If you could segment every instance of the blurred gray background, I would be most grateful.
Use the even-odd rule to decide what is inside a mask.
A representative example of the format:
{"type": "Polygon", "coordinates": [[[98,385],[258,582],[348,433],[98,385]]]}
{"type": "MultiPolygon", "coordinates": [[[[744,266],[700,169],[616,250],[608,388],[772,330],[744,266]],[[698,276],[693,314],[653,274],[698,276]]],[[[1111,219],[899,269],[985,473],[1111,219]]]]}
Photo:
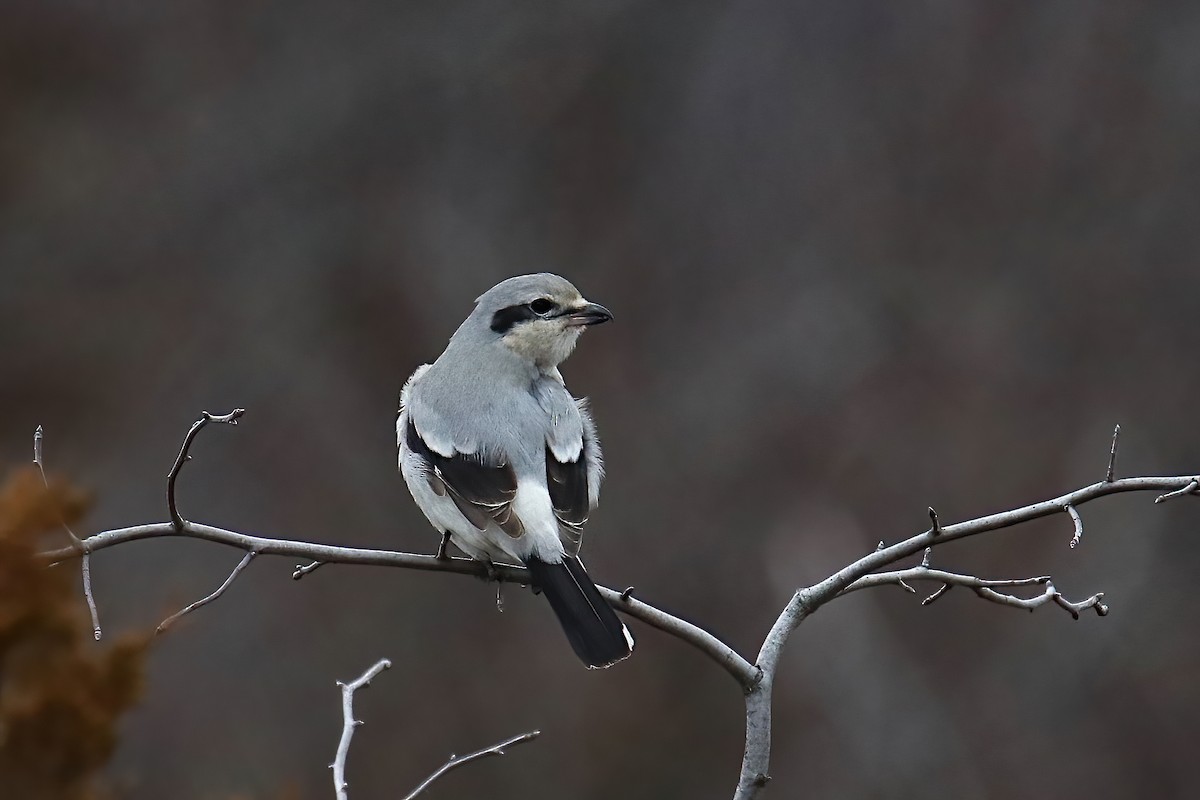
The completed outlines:
{"type": "MultiPolygon", "coordinates": [[[[616,313],[616,322],[588,334],[564,371],[575,393],[591,396],[611,471],[584,548],[593,575],[709,627],[751,657],[789,595],[875,547],[927,528],[927,504],[949,522],[1042,499],[1102,478],[1113,423],[1124,425],[1120,474],[1179,474],[1199,470],[1200,7],[1190,3],[869,2],[581,3],[60,2],[9,0],[0,13],[0,458],[26,462],[35,425],[45,425],[48,464],[95,492],[86,531],[165,519],[164,475],[197,412],[248,408],[243,426],[205,430],[180,483],[184,515],[254,533],[431,552],[437,541],[394,470],[393,422],[399,386],[416,365],[435,357],[479,293],[511,273],[557,270],[616,313]]],[[[497,614],[493,589],[474,578],[331,566],[295,584],[289,560],[262,558],[226,594],[155,645],[145,701],[128,719],[111,774],[129,798],[327,797],[341,714],[336,686],[384,655],[396,664],[363,697],[348,771],[356,799],[402,795],[447,757],[538,726],[542,739],[448,776],[429,797],[724,798],[733,792],[743,740],[742,695],[720,669],[676,641],[637,624],[637,656],[604,673],[581,669],[543,601],[513,588],[497,614]]],[[[1074,621],[1055,607],[1027,615],[954,592],[930,608],[894,588],[859,594],[826,607],[793,636],[778,679],[772,797],[1186,797],[1198,791],[1200,501],[1110,497],[1082,508],[1087,534],[1074,552],[1066,515],[938,550],[934,564],[997,578],[1051,573],[1069,597],[1105,590],[1113,613],[1074,621]]],[[[216,587],[241,555],[218,545],[167,539],[103,551],[92,565],[106,631],[141,629],[216,587]]]]}

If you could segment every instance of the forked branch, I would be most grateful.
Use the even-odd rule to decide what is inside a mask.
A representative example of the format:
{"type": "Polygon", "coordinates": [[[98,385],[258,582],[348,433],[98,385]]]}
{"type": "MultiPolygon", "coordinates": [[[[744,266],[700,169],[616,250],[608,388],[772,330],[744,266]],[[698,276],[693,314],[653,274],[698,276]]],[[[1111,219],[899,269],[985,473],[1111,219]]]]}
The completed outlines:
{"type": "MultiPolygon", "coordinates": [[[[92,621],[94,639],[98,641],[102,638],[102,631],[99,620],[97,607],[92,587],[89,550],[63,518],[60,513],[59,522],[68,535],[72,544],[72,548],[81,558],[81,571],[83,591],[92,621]]],[[[38,425],[34,433],[33,450],[33,461],[37,468],[44,486],[49,490],[49,485],[44,466],[43,448],[44,434],[42,426],[38,425]]]]}
{"type": "Polygon", "coordinates": [[[215,423],[237,425],[240,417],[245,413],[245,409],[237,408],[224,415],[214,415],[206,411],[202,411],[200,416],[193,424],[185,436],[184,440],[178,455],[167,477],[167,500],[168,510],[173,523],[180,530],[184,525],[185,521],[178,510],[176,499],[176,482],[179,474],[184,464],[191,459],[189,451],[198,433],[209,423],[215,423]]]}
{"type": "Polygon", "coordinates": [[[922,601],[922,605],[929,605],[953,586],[962,586],[972,589],[980,598],[1003,605],[1032,611],[1049,602],[1056,603],[1078,619],[1080,611],[1093,607],[1099,616],[1108,614],[1108,607],[1102,603],[1103,593],[1098,593],[1080,602],[1067,601],[1055,588],[1049,575],[1028,578],[989,580],[970,575],[949,572],[924,566],[917,566],[910,569],[870,574],[857,580],[840,592],[839,596],[863,589],[887,585],[897,585],[911,592],[915,592],[907,582],[931,581],[942,583],[941,587],[922,601]],[[1044,588],[1041,594],[1026,598],[996,590],[1002,588],[1029,587],[1040,586],[1044,588]]]}
{"type": "MultiPolygon", "coordinates": [[[[969,588],[983,600],[1031,610],[1052,602],[1077,617],[1089,607],[1102,616],[1108,611],[1101,592],[1077,603],[1061,596],[1048,576],[993,581],[930,567],[931,549],[947,542],[1015,526],[1035,519],[1066,512],[1074,523],[1073,547],[1081,540],[1083,526],[1077,507],[1110,494],[1146,491],[1160,492],[1156,502],[1200,492],[1200,478],[1194,475],[1120,478],[1114,476],[1119,428],[1114,433],[1104,480],[1068,493],[1015,509],[947,525],[929,508],[931,528],[889,546],[881,541],[878,548],[814,585],[798,589],[772,625],[753,663],[704,629],[634,597],[631,589],[619,592],[601,586],[603,596],[615,609],[694,646],[730,674],[746,696],[746,744],[735,799],[755,798],[769,780],[772,684],[787,638],[810,614],[837,597],[871,586],[896,585],[913,592],[910,582],[938,582],[940,586],[922,602],[927,606],[955,586],[969,588]],[[924,551],[919,567],[883,572],[879,571],[924,551]],[[1031,598],[999,590],[1042,585],[1043,591],[1031,598]]],[[[183,612],[217,599],[254,555],[281,555],[309,562],[296,567],[292,577],[299,578],[325,564],[361,564],[453,573],[526,584],[531,579],[523,567],[496,564],[491,570],[469,559],[344,547],[301,541],[255,536],[189,521],[180,516],[175,503],[175,481],[196,435],[208,422],[235,423],[243,411],[238,409],[218,417],[205,412],[190,429],[168,478],[168,507],[172,521],[104,531],[71,546],[41,554],[48,563],[141,539],[174,536],[202,539],[238,548],[248,554],[217,591],[183,612]]],[[[535,731],[460,758],[453,758],[429,780],[474,758],[501,752],[503,747],[533,738],[535,731]]]]}
{"type": "Polygon", "coordinates": [[[345,766],[351,742],[355,729],[363,723],[355,718],[353,708],[354,695],[357,691],[370,685],[370,681],[382,671],[391,667],[391,662],[387,659],[381,659],[361,675],[348,683],[338,681],[337,685],[341,689],[343,725],[334,761],[330,764],[337,800],[347,800],[348,783],[345,776],[345,766]]]}

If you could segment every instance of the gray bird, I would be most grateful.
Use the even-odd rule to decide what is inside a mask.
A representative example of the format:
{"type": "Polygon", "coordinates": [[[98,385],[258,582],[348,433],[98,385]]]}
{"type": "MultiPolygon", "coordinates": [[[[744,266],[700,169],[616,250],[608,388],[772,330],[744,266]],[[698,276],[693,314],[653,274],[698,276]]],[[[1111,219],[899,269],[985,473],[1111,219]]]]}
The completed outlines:
{"type": "Polygon", "coordinates": [[[583,329],[612,319],[608,309],[585,300],[571,283],[557,275],[542,273],[509,278],[484,293],[436,362],[419,367],[403,386],[396,429],[400,469],[412,496],[434,527],[465,553],[479,561],[516,561],[527,566],[535,585],[546,595],[576,654],[591,668],[606,667],[631,655],[633,637],[598,591],[578,558],[583,527],[597,502],[604,467],[595,428],[584,402],[571,397],[557,366],[571,354],[583,329]]]}

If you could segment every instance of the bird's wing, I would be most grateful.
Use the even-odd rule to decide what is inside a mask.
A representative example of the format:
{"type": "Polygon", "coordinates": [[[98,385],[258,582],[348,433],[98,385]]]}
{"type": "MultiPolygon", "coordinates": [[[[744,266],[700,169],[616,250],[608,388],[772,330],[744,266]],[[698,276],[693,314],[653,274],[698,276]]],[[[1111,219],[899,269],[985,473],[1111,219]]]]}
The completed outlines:
{"type": "Polygon", "coordinates": [[[481,453],[463,453],[453,449],[447,456],[435,451],[427,444],[412,415],[408,415],[404,433],[406,447],[423,460],[426,478],[434,492],[441,496],[448,494],[464,517],[479,531],[486,530],[493,521],[512,538],[520,538],[524,533],[524,527],[519,517],[513,512],[512,503],[516,493],[517,483],[514,469],[503,457],[481,453]]]}
{"type": "Polygon", "coordinates": [[[574,461],[562,462],[556,458],[551,448],[546,446],[546,459],[547,486],[558,526],[559,538],[565,552],[572,556],[577,555],[582,541],[583,526],[586,522],[590,508],[587,489],[586,463],[582,457],[574,461]]]}
{"type": "Polygon", "coordinates": [[[551,424],[547,431],[545,452],[547,487],[558,524],[560,541],[566,553],[572,556],[577,555],[581,546],[583,527],[591,510],[597,503],[603,469],[601,452],[593,424],[584,401],[575,401],[564,389],[557,399],[539,398],[543,407],[550,414],[551,424]]]}

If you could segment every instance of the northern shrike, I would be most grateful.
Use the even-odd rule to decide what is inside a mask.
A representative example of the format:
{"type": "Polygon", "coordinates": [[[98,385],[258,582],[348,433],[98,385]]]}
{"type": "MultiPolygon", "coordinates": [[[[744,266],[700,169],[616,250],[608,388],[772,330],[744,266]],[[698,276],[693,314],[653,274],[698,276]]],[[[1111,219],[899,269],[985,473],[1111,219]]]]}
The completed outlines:
{"type": "Polygon", "coordinates": [[[604,467],[599,442],[585,403],[572,398],[557,367],[572,352],[583,329],[612,319],[608,309],[585,300],[571,283],[557,275],[542,273],[508,278],[478,297],[475,309],[457,329],[439,359],[416,370],[402,388],[397,428],[400,469],[412,496],[434,527],[466,554],[484,562],[517,560],[528,568],[535,585],[546,595],[576,654],[591,668],[606,667],[629,656],[634,640],[584,570],[578,556],[584,525],[597,500],[604,467]]]}

